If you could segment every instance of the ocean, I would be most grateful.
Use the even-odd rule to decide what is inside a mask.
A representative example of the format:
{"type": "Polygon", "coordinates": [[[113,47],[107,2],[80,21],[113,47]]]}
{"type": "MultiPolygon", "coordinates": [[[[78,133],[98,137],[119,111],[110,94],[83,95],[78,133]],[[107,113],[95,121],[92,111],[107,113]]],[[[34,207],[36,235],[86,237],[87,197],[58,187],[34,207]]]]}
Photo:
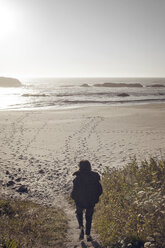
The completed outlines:
{"type": "Polygon", "coordinates": [[[21,79],[22,87],[8,88],[0,87],[0,110],[18,110],[53,109],[63,109],[90,106],[126,105],[154,103],[159,102],[165,102],[165,78],[35,78],[21,79]]]}

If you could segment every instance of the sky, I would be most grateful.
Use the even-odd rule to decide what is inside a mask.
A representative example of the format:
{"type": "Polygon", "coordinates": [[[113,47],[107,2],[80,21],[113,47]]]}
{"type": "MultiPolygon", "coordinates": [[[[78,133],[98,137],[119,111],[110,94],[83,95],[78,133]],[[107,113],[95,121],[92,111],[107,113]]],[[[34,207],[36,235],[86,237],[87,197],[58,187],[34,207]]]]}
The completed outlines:
{"type": "Polygon", "coordinates": [[[0,0],[0,76],[23,77],[165,77],[165,0],[60,0],[0,0]]]}

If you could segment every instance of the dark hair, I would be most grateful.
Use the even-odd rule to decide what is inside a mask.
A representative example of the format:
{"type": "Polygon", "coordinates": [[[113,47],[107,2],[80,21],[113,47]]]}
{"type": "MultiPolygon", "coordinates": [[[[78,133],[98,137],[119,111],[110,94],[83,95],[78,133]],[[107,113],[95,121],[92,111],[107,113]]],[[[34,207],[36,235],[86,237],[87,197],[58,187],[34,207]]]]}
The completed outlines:
{"type": "Polygon", "coordinates": [[[78,167],[79,165],[79,169],[82,173],[82,171],[91,171],[91,165],[89,161],[87,160],[82,160],[81,162],[80,160],[78,167]]]}

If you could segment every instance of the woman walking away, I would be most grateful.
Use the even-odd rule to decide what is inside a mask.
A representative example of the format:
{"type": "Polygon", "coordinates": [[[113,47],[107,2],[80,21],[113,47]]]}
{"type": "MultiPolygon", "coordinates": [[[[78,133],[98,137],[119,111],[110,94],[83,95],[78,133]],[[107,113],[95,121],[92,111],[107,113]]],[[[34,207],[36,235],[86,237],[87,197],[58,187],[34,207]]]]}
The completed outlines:
{"type": "Polygon", "coordinates": [[[100,183],[100,177],[98,173],[92,171],[90,162],[86,160],[84,160],[79,162],[79,170],[74,173],[73,175],[77,177],[73,180],[73,189],[71,195],[72,199],[74,199],[76,206],[76,215],[79,225],[80,230],[80,234],[79,238],[80,240],[84,239],[84,234],[83,215],[83,210],[85,210],[86,227],[85,230],[87,241],[92,241],[92,237],[90,235],[92,220],[95,204],[98,203],[100,195],[102,194],[102,187],[100,183]]]}

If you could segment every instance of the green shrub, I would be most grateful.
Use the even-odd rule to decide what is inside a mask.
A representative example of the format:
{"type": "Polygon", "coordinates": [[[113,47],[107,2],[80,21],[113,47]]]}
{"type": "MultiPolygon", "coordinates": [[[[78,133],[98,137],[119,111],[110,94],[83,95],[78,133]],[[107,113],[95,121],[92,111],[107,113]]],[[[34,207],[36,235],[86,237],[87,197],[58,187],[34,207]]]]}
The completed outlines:
{"type": "Polygon", "coordinates": [[[139,247],[146,241],[148,236],[152,236],[156,240],[157,247],[161,248],[165,247],[165,161],[157,161],[153,159],[149,161],[143,161],[139,167],[135,158],[134,160],[122,169],[111,169],[107,168],[103,176],[102,182],[103,188],[103,194],[96,210],[94,224],[97,231],[104,245],[110,247],[126,247],[126,244],[131,243],[135,246],[132,247],[139,247]]]}

